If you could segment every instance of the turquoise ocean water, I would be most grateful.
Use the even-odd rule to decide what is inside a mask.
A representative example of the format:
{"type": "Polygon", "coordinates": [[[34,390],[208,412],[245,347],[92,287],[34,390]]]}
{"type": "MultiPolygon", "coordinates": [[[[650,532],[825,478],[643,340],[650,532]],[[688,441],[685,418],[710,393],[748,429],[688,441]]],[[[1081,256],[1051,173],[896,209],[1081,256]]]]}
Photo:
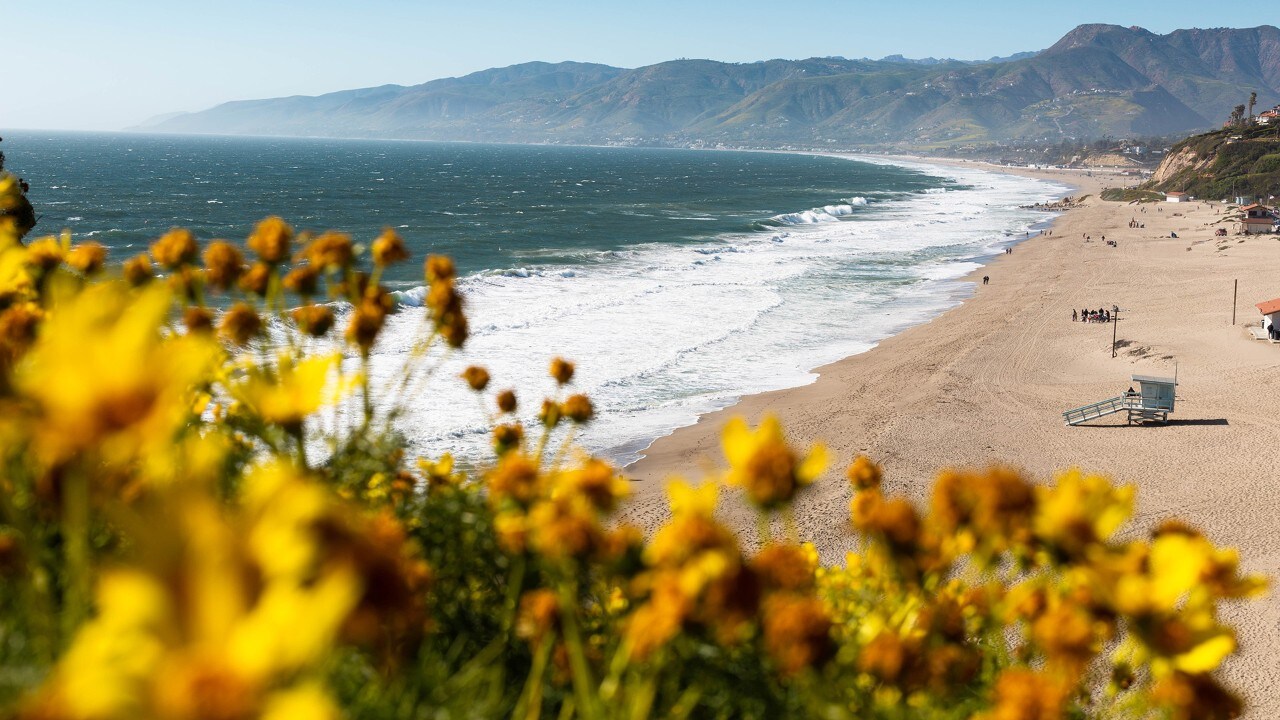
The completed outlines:
{"type": "MultiPolygon", "coordinates": [[[[593,396],[600,418],[580,437],[585,446],[626,463],[655,438],[745,394],[808,383],[814,367],[869,348],[905,326],[926,321],[961,300],[972,288],[959,279],[1047,218],[1018,206],[1060,197],[1066,188],[982,171],[790,154],[373,141],[44,133],[5,133],[9,169],[29,179],[43,234],[65,229],[108,245],[117,261],[135,253],[171,226],[189,227],[202,239],[242,239],[259,218],[278,213],[300,229],[342,229],[366,241],[389,225],[403,235],[418,261],[428,253],[451,254],[459,265],[474,336],[408,403],[413,408],[400,426],[419,452],[483,455],[488,421],[453,376],[469,362],[489,366],[497,386],[520,388],[530,422],[540,393],[552,390],[544,368],[557,353],[578,362],[577,388],[593,396]]],[[[386,279],[408,308],[393,319],[375,361],[375,374],[387,380],[413,340],[421,294],[420,262],[413,262],[386,279]]]]}

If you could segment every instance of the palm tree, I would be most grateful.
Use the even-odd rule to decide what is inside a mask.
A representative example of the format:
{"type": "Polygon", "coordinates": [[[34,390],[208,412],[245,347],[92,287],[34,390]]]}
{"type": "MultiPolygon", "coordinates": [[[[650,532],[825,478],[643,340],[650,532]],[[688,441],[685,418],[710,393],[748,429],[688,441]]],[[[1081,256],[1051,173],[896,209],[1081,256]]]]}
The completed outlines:
{"type": "Polygon", "coordinates": [[[1253,118],[1253,111],[1256,104],[1257,99],[1257,95],[1256,91],[1250,93],[1251,94],[1249,99],[1247,117],[1251,119],[1253,118]]]}

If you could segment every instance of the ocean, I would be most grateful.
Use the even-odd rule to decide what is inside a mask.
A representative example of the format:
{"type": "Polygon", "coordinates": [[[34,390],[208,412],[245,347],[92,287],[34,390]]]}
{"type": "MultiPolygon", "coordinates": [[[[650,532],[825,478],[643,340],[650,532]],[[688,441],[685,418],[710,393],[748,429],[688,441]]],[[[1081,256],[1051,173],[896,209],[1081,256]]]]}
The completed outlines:
{"type": "Polygon", "coordinates": [[[587,449],[626,464],[655,439],[747,394],[813,382],[813,368],[865,350],[906,327],[928,321],[974,291],[960,279],[1050,218],[1019,206],[1056,199],[1066,187],[973,169],[783,153],[341,140],[25,132],[5,132],[9,169],[29,180],[41,234],[70,229],[76,238],[101,241],[117,261],[139,252],[170,226],[190,227],[201,239],[243,239],[257,220],[276,213],[300,229],[340,229],[365,242],[391,226],[405,238],[417,261],[395,269],[384,281],[408,308],[391,319],[374,357],[374,382],[388,384],[420,328],[421,260],[428,252],[451,255],[459,268],[473,334],[464,351],[442,358],[431,382],[405,401],[411,410],[398,423],[416,452],[478,461],[487,455],[489,419],[456,376],[469,363],[488,367],[496,388],[517,388],[524,420],[533,425],[542,394],[555,391],[546,366],[558,354],[578,364],[573,388],[592,397],[598,416],[576,439],[587,449]]]}

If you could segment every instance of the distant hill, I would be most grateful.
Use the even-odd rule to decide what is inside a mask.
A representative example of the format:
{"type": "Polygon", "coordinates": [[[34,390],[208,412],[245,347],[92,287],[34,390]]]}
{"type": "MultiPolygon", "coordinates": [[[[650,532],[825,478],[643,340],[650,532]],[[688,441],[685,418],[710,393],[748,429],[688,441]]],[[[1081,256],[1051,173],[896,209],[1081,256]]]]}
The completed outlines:
{"type": "Polygon", "coordinates": [[[1082,25],[1045,51],[983,61],[817,58],[736,64],[705,60],[676,60],[634,69],[582,63],[527,63],[408,87],[392,85],[322,95],[235,102],[158,121],[147,131],[601,144],[845,147],[944,147],[1012,141],[1036,141],[1185,133],[1215,126],[1253,91],[1264,108],[1280,102],[1280,30],[1269,25],[1250,29],[1179,30],[1166,35],[1111,25],[1082,25]]]}
{"type": "Polygon", "coordinates": [[[1227,128],[1188,138],[1174,146],[1143,189],[1162,192],[1181,191],[1197,197],[1209,199],[1233,198],[1237,196],[1267,198],[1280,194],[1280,123],[1227,128]]]}

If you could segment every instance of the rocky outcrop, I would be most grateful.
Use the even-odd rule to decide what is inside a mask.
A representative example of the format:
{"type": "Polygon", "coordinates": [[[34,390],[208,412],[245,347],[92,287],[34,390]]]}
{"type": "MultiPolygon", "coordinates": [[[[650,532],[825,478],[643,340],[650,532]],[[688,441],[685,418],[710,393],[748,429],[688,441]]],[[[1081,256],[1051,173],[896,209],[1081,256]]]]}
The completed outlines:
{"type": "Polygon", "coordinates": [[[1187,146],[1182,146],[1172,151],[1160,164],[1151,178],[1151,183],[1155,185],[1163,185],[1177,176],[1186,176],[1183,174],[1200,174],[1208,170],[1212,163],[1212,157],[1200,157],[1194,148],[1187,146]]]}

